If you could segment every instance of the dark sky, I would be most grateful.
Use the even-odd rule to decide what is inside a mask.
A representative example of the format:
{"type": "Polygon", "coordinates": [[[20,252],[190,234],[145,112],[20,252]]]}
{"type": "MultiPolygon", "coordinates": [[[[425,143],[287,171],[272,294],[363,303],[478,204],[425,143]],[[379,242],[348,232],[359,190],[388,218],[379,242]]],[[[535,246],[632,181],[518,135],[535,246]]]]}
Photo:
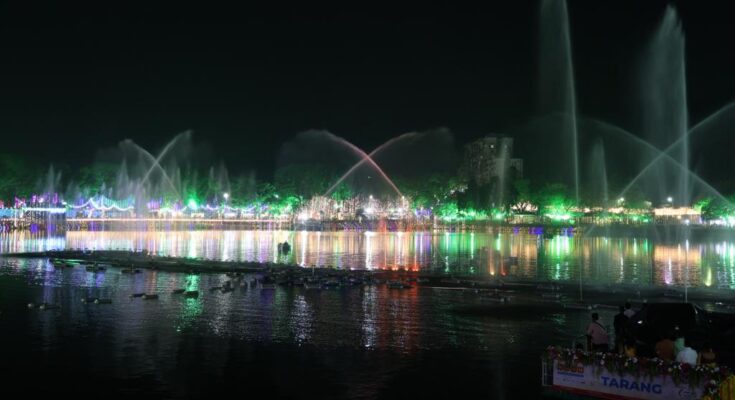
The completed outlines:
{"type": "MultiPolygon", "coordinates": [[[[232,170],[255,169],[265,176],[272,171],[281,143],[310,128],[325,129],[349,139],[368,151],[391,137],[409,131],[443,127],[453,130],[458,145],[489,133],[511,131],[537,114],[538,40],[538,1],[485,2],[484,8],[461,6],[380,7],[366,2],[352,8],[320,8],[310,3],[297,7],[256,8],[242,1],[237,8],[201,1],[191,5],[118,2],[81,3],[12,1],[0,4],[0,149],[78,166],[93,160],[96,149],[113,146],[127,137],[154,151],[182,130],[193,129],[195,141],[207,142],[232,170]]],[[[669,3],[661,1],[583,1],[569,2],[580,112],[628,126],[636,57],[669,3]]],[[[730,10],[720,8],[725,2],[689,2],[677,4],[686,34],[689,106],[694,121],[735,98],[735,31],[730,10]]]]}

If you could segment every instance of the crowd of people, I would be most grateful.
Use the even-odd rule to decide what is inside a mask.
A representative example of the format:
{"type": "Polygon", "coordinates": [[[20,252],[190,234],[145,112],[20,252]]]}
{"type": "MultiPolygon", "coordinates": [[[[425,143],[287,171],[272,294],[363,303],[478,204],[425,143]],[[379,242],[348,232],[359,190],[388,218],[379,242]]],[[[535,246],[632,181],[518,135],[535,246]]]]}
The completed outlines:
{"type": "MultiPolygon", "coordinates": [[[[594,312],[591,316],[592,320],[588,326],[586,333],[589,350],[599,352],[616,352],[631,358],[638,356],[640,345],[629,329],[630,321],[636,313],[628,302],[624,305],[619,307],[619,313],[615,315],[613,323],[615,340],[612,348],[610,348],[608,331],[599,320],[599,314],[594,312]]],[[[653,350],[657,358],[667,361],[673,361],[695,365],[705,365],[714,366],[717,362],[717,357],[710,343],[706,342],[699,346],[699,352],[694,348],[691,338],[683,336],[677,329],[670,329],[664,332],[660,332],[653,350]]]]}

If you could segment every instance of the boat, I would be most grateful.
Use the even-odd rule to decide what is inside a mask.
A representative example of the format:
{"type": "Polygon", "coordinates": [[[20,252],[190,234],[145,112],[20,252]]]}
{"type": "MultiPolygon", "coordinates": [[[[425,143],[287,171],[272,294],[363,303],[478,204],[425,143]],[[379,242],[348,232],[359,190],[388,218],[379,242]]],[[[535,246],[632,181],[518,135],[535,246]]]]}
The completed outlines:
{"type": "Polygon", "coordinates": [[[336,279],[328,279],[323,283],[322,287],[326,289],[334,288],[338,288],[340,286],[340,282],[336,279]]]}
{"type": "Polygon", "coordinates": [[[139,298],[144,296],[146,294],[144,293],[134,293],[130,295],[130,298],[139,298]]]}
{"type": "Polygon", "coordinates": [[[614,310],[618,310],[619,306],[606,304],[595,304],[594,303],[593,308],[602,309],[614,310]]]}
{"type": "Polygon", "coordinates": [[[198,298],[199,294],[199,291],[195,290],[191,290],[193,291],[186,291],[184,292],[184,296],[187,298],[198,298]]]}
{"type": "Polygon", "coordinates": [[[511,298],[498,293],[494,293],[490,294],[487,294],[480,297],[483,301],[490,302],[502,303],[506,303],[510,302],[511,298]]]}
{"type": "Polygon", "coordinates": [[[174,289],[172,292],[172,294],[182,294],[187,290],[183,289],[174,289]]]}
{"type": "Polygon", "coordinates": [[[587,337],[582,335],[574,339],[570,348],[559,346],[548,346],[542,356],[542,386],[545,394],[570,398],[639,399],[735,399],[735,377],[726,365],[713,366],[703,365],[693,366],[646,357],[639,354],[654,354],[655,345],[659,338],[659,332],[678,329],[680,334],[692,341],[701,343],[710,339],[725,344],[730,336],[725,332],[718,332],[722,322],[729,324],[732,318],[718,313],[708,313],[694,304],[663,302],[647,304],[628,321],[630,332],[635,339],[639,355],[633,359],[621,354],[585,350],[586,340],[578,344],[578,340],[587,337]]]}
{"type": "Polygon", "coordinates": [[[557,291],[561,289],[562,288],[558,285],[552,284],[540,284],[535,287],[539,290],[544,290],[557,291]]]}
{"type": "Polygon", "coordinates": [[[41,303],[38,307],[38,309],[43,310],[49,310],[60,309],[61,307],[61,306],[44,302],[45,303],[41,303]]]}
{"type": "Polygon", "coordinates": [[[154,300],[159,298],[159,295],[157,294],[144,294],[142,297],[142,299],[147,300],[154,300]]]}
{"type": "Polygon", "coordinates": [[[110,299],[101,299],[97,298],[99,299],[95,299],[94,303],[99,305],[100,304],[112,304],[112,300],[110,299]]]}
{"type": "Polygon", "coordinates": [[[413,287],[409,284],[405,283],[401,281],[389,281],[387,284],[388,287],[392,289],[406,289],[411,288],[413,287]]]}
{"type": "Polygon", "coordinates": [[[542,356],[541,367],[541,378],[542,392],[549,397],[585,399],[593,398],[610,399],[695,399],[732,398],[735,393],[735,376],[726,368],[707,366],[699,366],[695,369],[685,364],[641,357],[631,359],[621,354],[593,352],[588,352],[583,349],[572,349],[555,346],[549,346],[542,356]],[[689,369],[688,379],[675,379],[673,373],[681,374],[684,369],[689,369]],[[655,369],[655,373],[644,372],[655,369]],[[716,392],[720,397],[712,396],[716,392]]]}
{"type": "Polygon", "coordinates": [[[94,302],[99,299],[95,297],[90,297],[86,298],[82,298],[81,301],[81,302],[86,304],[90,303],[94,303],[94,302]]]}
{"type": "Polygon", "coordinates": [[[349,277],[348,279],[348,283],[353,286],[362,285],[364,282],[361,278],[357,277],[349,277]]]}
{"type": "Polygon", "coordinates": [[[267,276],[260,280],[257,280],[257,287],[262,290],[273,290],[276,288],[276,284],[273,279],[268,276],[267,276]]]}
{"type": "Polygon", "coordinates": [[[91,272],[95,272],[102,271],[106,270],[106,268],[102,266],[99,266],[95,264],[96,265],[86,265],[85,267],[86,271],[91,272]]]}
{"type": "Polygon", "coordinates": [[[578,303],[572,302],[568,302],[566,303],[561,303],[561,305],[565,308],[570,309],[587,310],[591,310],[597,307],[596,306],[595,304],[578,303]]]}
{"type": "Polygon", "coordinates": [[[121,273],[126,274],[136,274],[141,272],[141,270],[136,268],[134,268],[130,267],[132,268],[125,268],[121,270],[121,273]]]}
{"type": "Polygon", "coordinates": [[[663,294],[664,297],[679,298],[683,298],[684,296],[684,294],[676,291],[674,290],[666,290],[663,294]]]}
{"type": "Polygon", "coordinates": [[[71,262],[60,259],[51,259],[51,261],[52,265],[56,268],[69,268],[74,267],[75,264],[71,263],[71,262]]]}

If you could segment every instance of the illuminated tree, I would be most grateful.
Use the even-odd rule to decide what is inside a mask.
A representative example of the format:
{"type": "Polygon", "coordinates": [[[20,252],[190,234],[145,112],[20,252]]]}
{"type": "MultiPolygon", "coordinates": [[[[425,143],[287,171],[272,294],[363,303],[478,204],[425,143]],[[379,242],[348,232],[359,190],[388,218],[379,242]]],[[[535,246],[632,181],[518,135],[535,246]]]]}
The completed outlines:
{"type": "Polygon", "coordinates": [[[544,215],[564,216],[564,215],[568,216],[571,209],[574,205],[575,201],[570,195],[568,189],[564,184],[556,183],[551,183],[545,185],[536,195],[535,203],[539,205],[539,212],[544,215]]]}
{"type": "Polygon", "coordinates": [[[14,196],[22,197],[26,197],[33,193],[36,182],[43,176],[43,169],[31,164],[30,162],[18,156],[7,154],[0,154],[0,198],[10,204],[14,196]]]}
{"type": "Polygon", "coordinates": [[[513,182],[512,203],[512,208],[518,213],[528,213],[534,209],[533,196],[531,189],[531,185],[529,179],[518,179],[513,182]]]}

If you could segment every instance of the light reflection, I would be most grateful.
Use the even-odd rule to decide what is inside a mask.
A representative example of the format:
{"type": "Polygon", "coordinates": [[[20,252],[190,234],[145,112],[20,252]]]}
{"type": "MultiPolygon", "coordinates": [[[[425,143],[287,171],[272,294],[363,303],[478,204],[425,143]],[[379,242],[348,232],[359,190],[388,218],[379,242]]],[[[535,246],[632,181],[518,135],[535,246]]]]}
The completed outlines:
{"type": "MultiPolygon", "coordinates": [[[[496,233],[428,232],[292,231],[75,231],[59,236],[19,231],[0,233],[0,252],[5,253],[64,249],[98,249],[145,250],[163,256],[224,260],[290,263],[306,267],[313,265],[350,269],[401,269],[458,275],[502,276],[520,280],[581,280],[588,283],[627,283],[682,286],[695,286],[730,288],[735,287],[735,245],[728,241],[693,242],[684,240],[678,243],[664,244],[645,238],[588,237],[566,235],[544,236],[537,228],[496,233]],[[284,241],[292,243],[292,251],[287,254],[278,254],[277,244],[284,241]]],[[[104,274],[83,276],[89,286],[98,285],[104,274]]]]}

